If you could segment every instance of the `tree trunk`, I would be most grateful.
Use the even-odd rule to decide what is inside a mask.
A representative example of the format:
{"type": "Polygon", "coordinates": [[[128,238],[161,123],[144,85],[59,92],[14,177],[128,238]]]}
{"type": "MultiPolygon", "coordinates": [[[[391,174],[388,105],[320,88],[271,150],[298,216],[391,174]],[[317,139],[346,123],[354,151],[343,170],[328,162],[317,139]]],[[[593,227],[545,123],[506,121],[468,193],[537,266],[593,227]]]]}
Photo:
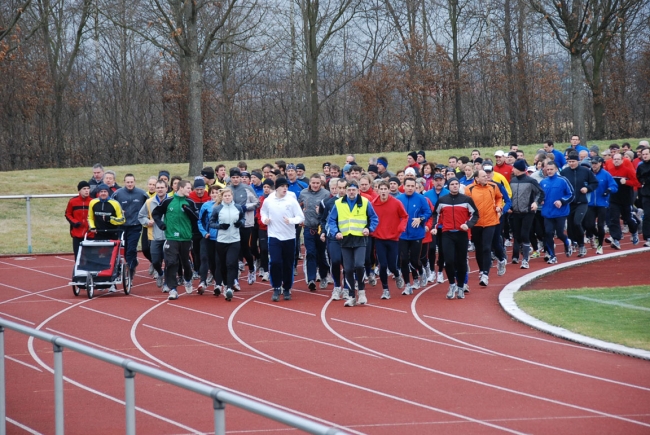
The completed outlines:
{"type": "Polygon", "coordinates": [[[451,0],[449,3],[449,14],[451,26],[452,40],[452,65],[454,78],[453,83],[455,114],[456,127],[457,131],[456,138],[456,146],[461,148],[465,147],[466,141],[464,126],[464,121],[462,108],[461,89],[460,70],[459,47],[459,38],[458,23],[459,17],[458,0],[451,0]]]}
{"type": "Polygon", "coordinates": [[[572,112],[573,130],[570,134],[574,135],[579,135],[582,144],[586,144],[587,140],[585,132],[585,104],[584,81],[584,73],[581,60],[582,54],[573,52],[571,54],[571,79],[572,101],[572,112]]]}
{"type": "Polygon", "coordinates": [[[512,25],[510,0],[505,0],[504,5],[504,21],[503,36],[505,47],[505,60],[507,87],[507,93],[510,139],[509,144],[518,144],[518,129],[517,114],[519,113],[516,100],[516,81],[514,77],[513,64],[514,60],[512,50],[512,25]]]}
{"type": "Polygon", "coordinates": [[[319,128],[319,108],[318,85],[318,58],[311,53],[308,53],[307,67],[310,110],[309,111],[309,139],[308,150],[318,150],[320,145],[319,128]]]}
{"type": "Polygon", "coordinates": [[[199,175],[203,166],[203,129],[201,100],[202,90],[202,79],[201,68],[196,57],[189,58],[188,67],[189,67],[188,76],[189,81],[188,110],[188,116],[190,132],[189,157],[188,155],[189,165],[189,169],[188,176],[194,176],[199,175]]]}

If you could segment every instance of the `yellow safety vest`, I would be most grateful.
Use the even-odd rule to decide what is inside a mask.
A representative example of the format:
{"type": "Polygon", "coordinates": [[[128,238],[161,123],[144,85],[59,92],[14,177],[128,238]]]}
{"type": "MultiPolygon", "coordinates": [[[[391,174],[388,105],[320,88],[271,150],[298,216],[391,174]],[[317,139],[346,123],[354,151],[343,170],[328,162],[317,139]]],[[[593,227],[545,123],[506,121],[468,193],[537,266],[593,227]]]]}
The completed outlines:
{"type": "Polygon", "coordinates": [[[360,208],[356,203],[351,211],[345,197],[343,197],[335,202],[338,214],[338,227],[343,236],[351,235],[356,236],[363,236],[362,230],[367,227],[368,222],[367,217],[368,199],[361,197],[362,204],[360,208]]]}

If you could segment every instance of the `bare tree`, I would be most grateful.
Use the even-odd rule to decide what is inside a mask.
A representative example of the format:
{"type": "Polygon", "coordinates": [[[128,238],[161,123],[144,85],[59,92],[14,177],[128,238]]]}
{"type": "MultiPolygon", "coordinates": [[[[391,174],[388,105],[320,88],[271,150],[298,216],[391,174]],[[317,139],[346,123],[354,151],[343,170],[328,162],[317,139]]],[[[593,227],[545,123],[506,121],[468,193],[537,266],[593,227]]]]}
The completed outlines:
{"type": "Polygon", "coordinates": [[[4,6],[0,6],[0,42],[4,40],[12,31],[18,23],[22,16],[27,10],[33,0],[26,0],[18,4],[8,4],[4,6]],[[8,8],[8,11],[3,9],[8,8]]]}

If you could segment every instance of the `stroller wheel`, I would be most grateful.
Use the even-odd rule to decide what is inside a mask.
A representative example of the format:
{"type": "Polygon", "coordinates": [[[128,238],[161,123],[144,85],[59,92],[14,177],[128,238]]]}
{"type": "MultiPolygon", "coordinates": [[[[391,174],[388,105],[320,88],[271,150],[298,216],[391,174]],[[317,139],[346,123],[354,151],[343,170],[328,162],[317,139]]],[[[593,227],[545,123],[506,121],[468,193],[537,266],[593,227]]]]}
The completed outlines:
{"type": "Polygon", "coordinates": [[[130,269],[128,265],[124,264],[122,268],[122,283],[125,295],[129,295],[131,290],[132,285],[130,269]]]}
{"type": "Polygon", "coordinates": [[[87,296],[89,299],[93,299],[95,287],[92,275],[88,274],[86,278],[86,286],[87,296]]]}
{"type": "Polygon", "coordinates": [[[80,287],[76,285],[74,285],[72,287],[73,293],[76,297],[77,296],[80,294],[80,287]]]}

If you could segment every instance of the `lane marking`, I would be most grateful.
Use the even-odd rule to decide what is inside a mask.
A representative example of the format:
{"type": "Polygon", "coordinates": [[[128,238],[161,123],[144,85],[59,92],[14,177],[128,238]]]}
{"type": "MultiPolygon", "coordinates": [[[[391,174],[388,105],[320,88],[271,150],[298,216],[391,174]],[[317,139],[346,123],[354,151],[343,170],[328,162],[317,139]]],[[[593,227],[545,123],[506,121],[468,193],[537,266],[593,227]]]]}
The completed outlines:
{"type": "MultiPolygon", "coordinates": [[[[145,414],[175,426],[187,432],[199,435],[202,435],[202,432],[158,414],[138,406],[135,409],[145,414]]],[[[122,400],[78,382],[67,376],[63,376],[63,379],[69,383],[79,388],[101,397],[119,404],[125,406],[125,402],[122,400]]],[[[28,349],[33,359],[42,367],[53,375],[55,370],[43,362],[34,349],[34,337],[30,336],[28,342],[28,349]]],[[[50,321],[69,310],[77,306],[92,300],[86,299],[62,310],[52,315],[38,325],[35,329],[39,330],[50,321]]],[[[107,364],[113,367],[118,368],[111,364],[107,364]]],[[[148,364],[152,364],[150,361],[148,364]]]]}
{"type": "Polygon", "coordinates": [[[604,351],[570,343],[565,343],[560,341],[556,341],[524,334],[488,327],[453,320],[449,319],[426,315],[421,315],[423,317],[446,322],[488,330],[504,334],[512,335],[535,340],[546,342],[559,345],[571,347],[577,349],[590,351],[594,352],[605,353],[604,351]]]}
{"type": "MultiPolygon", "coordinates": [[[[184,376],[214,387],[226,390],[265,404],[271,406],[296,414],[333,427],[343,428],[345,427],[332,422],[288,407],[274,402],[269,401],[257,396],[252,395],[242,391],[236,390],[226,386],[218,384],[209,380],[202,378],[191,373],[180,369],[156,357],[146,350],[139,342],[136,336],[136,331],[137,327],[144,317],[154,310],[163,305],[166,302],[162,302],[150,308],[141,314],[139,318],[134,323],[131,328],[131,339],[135,346],[144,354],[149,358],[157,362],[161,365],[184,376]]],[[[366,435],[362,432],[352,430],[351,432],[358,435],[366,435]]],[[[259,294],[260,295],[270,291],[266,290],[259,294]]]]}
{"type": "Polygon", "coordinates": [[[348,348],[330,343],[317,340],[306,337],[293,334],[281,331],[252,324],[246,322],[238,321],[238,323],[249,326],[255,328],[272,332],[312,342],[328,346],[361,354],[381,359],[381,357],[365,352],[354,349],[348,348]]]}
{"type": "Polygon", "coordinates": [[[55,329],[49,327],[45,329],[55,334],[60,335],[66,337],[75,341],[82,342],[97,348],[102,349],[110,353],[118,354],[126,357],[132,359],[140,361],[146,364],[158,367],[157,365],[152,362],[115,349],[101,345],[95,342],[89,341],[79,337],[59,331],[55,329]]]}
{"type": "Polygon", "coordinates": [[[0,264],[4,264],[12,267],[17,268],[28,270],[40,273],[57,278],[63,279],[69,282],[69,278],[63,276],[57,275],[37,269],[18,265],[17,264],[13,264],[2,261],[0,261],[0,264]]]}
{"type": "Polygon", "coordinates": [[[7,421],[16,426],[33,435],[42,435],[41,433],[19,422],[8,417],[6,417],[6,421],[7,421]]]}
{"type": "Polygon", "coordinates": [[[365,304],[365,305],[376,308],[379,308],[396,312],[407,314],[407,311],[402,310],[388,307],[380,306],[382,305],[369,304],[365,304]]]}
{"type": "Polygon", "coordinates": [[[69,305],[73,303],[64,300],[55,298],[50,296],[44,295],[42,293],[60,289],[65,287],[69,287],[68,285],[64,285],[51,288],[34,292],[17,287],[2,283],[0,285],[14,290],[20,291],[26,294],[5,301],[1,301],[0,305],[10,303],[20,299],[26,298],[30,296],[38,296],[44,298],[49,300],[47,301],[54,301],[64,303],[69,305]]]}
{"type": "Polygon", "coordinates": [[[258,304],[259,304],[289,311],[298,313],[312,316],[316,316],[316,314],[311,313],[303,311],[293,309],[281,306],[276,304],[272,304],[264,302],[258,301],[253,301],[258,304]]]}
{"type": "Polygon", "coordinates": [[[0,312],[0,315],[3,316],[14,319],[15,320],[28,324],[33,325],[35,325],[35,323],[18,317],[13,316],[3,312],[0,312]]]}
{"type": "MultiPolygon", "coordinates": [[[[237,307],[228,319],[228,325],[231,335],[244,346],[255,352],[281,364],[307,374],[352,388],[411,405],[452,416],[483,425],[511,433],[520,434],[524,433],[504,427],[473,418],[460,414],[434,407],[373,389],[361,385],[355,384],[312,371],[276,358],[263,352],[242,340],[236,333],[233,326],[234,318],[239,310],[247,304],[250,300],[237,307]]],[[[321,318],[326,327],[330,327],[323,318],[326,309],[332,301],[330,298],[325,304],[321,312],[321,318]]],[[[346,430],[352,430],[347,426],[338,426],[346,430]]],[[[379,353],[368,349],[364,349],[374,353],[379,354],[379,353]]],[[[354,343],[350,343],[355,346],[362,347],[354,343]]],[[[348,339],[343,341],[350,342],[348,339]]],[[[336,335],[330,328],[328,328],[336,335]]]]}
{"type": "Polygon", "coordinates": [[[263,361],[268,363],[272,362],[263,358],[233,349],[223,346],[212,343],[199,339],[182,334],[160,328],[155,327],[147,324],[143,324],[143,326],[154,330],[183,338],[188,340],[193,341],[213,347],[228,351],[263,361]]]}
{"type": "Polygon", "coordinates": [[[371,326],[335,318],[332,318],[331,320],[351,325],[369,329],[378,331],[399,336],[413,339],[427,342],[460,349],[466,351],[475,352],[487,355],[491,355],[491,353],[479,350],[473,349],[467,346],[459,346],[422,337],[407,334],[376,327],[371,326]]]}
{"type": "Polygon", "coordinates": [[[331,297],[327,295],[322,293],[322,292],[327,291],[329,290],[325,289],[318,289],[322,291],[321,292],[320,294],[318,291],[311,291],[296,289],[292,289],[292,291],[294,291],[308,294],[316,296],[319,296],[328,298],[331,297]]]}
{"type": "MultiPolygon", "coordinates": [[[[409,366],[455,379],[471,383],[509,393],[516,395],[538,400],[549,403],[600,415],[646,427],[650,427],[650,423],[641,422],[605,412],[537,395],[520,391],[471,378],[462,376],[413,363],[381,352],[376,351],[346,338],[335,331],[329,324],[326,319],[325,312],[329,304],[329,300],[323,308],[321,318],[324,324],[332,333],[348,343],[370,352],[376,353],[386,358],[409,366]]],[[[413,310],[418,297],[426,290],[434,286],[429,286],[415,296],[411,304],[413,310]]],[[[477,346],[470,346],[476,348],[477,346]]]]}
{"type": "Polygon", "coordinates": [[[131,322],[131,320],[112,314],[98,310],[91,308],[83,306],[81,306],[81,308],[97,313],[105,315],[111,317],[128,322],[131,322]]]}
{"type": "Polygon", "coordinates": [[[566,295],[567,298],[577,299],[602,304],[615,306],[630,309],[650,312],[650,308],[643,307],[625,303],[617,301],[605,300],[578,295],[566,295]]]}
{"type": "Polygon", "coordinates": [[[221,316],[214,314],[186,307],[180,305],[172,304],[168,304],[169,306],[194,312],[221,319],[226,319],[222,316],[221,316]]]}
{"type": "Polygon", "coordinates": [[[20,360],[13,358],[9,356],[5,355],[5,358],[12,361],[30,368],[40,372],[42,372],[42,370],[35,366],[24,362],[20,360]]]}

